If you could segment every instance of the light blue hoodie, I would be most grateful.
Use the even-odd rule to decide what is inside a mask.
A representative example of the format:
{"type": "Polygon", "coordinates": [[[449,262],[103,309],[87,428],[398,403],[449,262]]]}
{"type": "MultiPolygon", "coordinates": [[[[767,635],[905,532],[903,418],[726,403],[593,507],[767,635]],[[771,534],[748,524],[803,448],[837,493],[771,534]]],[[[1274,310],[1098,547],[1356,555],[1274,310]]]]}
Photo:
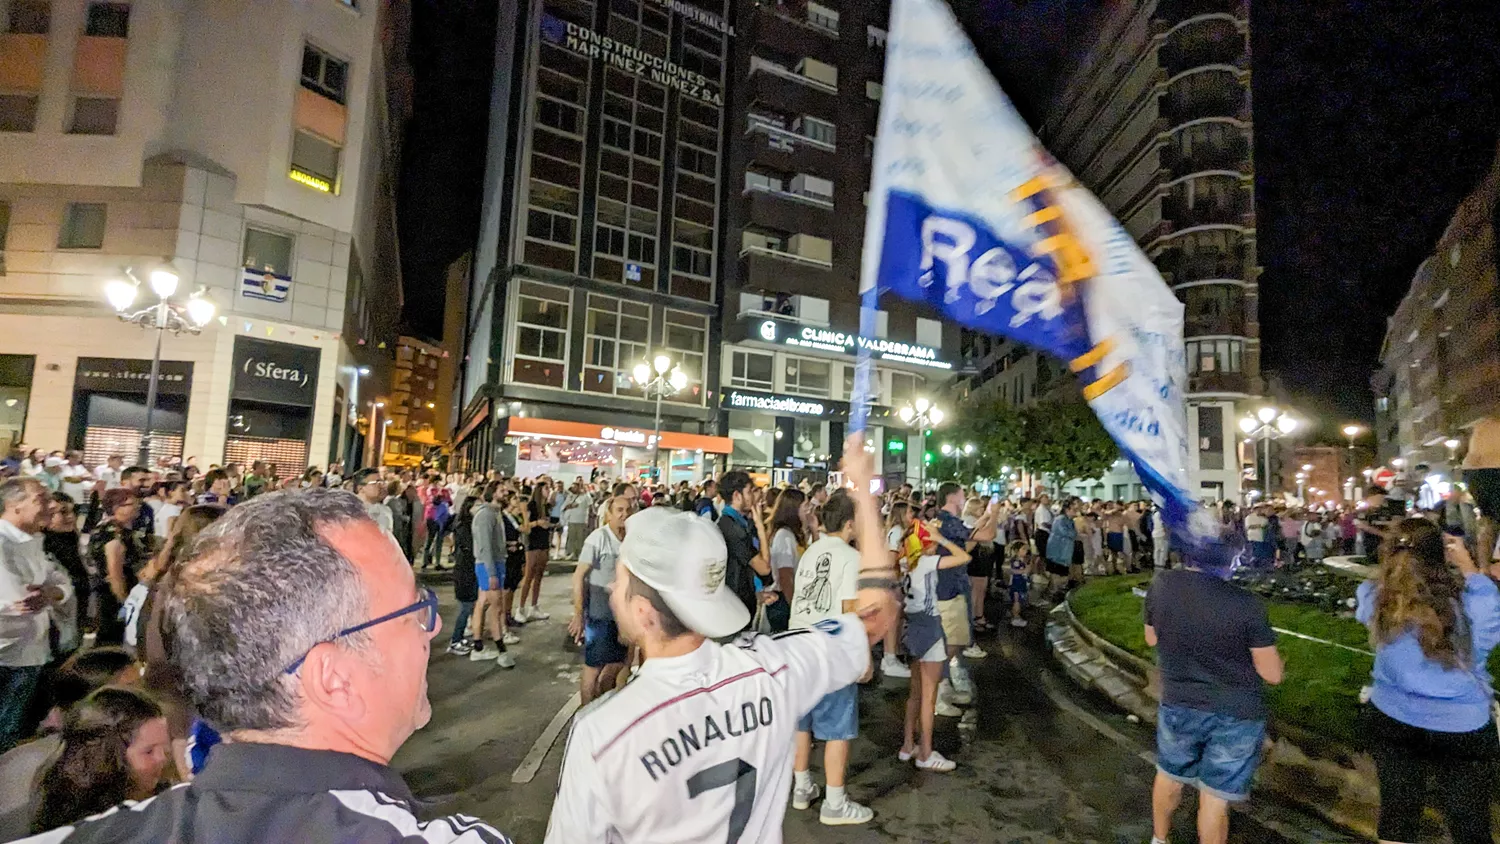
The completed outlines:
{"type": "MultiPolygon", "coordinates": [[[[1461,599],[1471,638],[1473,669],[1447,668],[1425,655],[1415,634],[1407,629],[1390,642],[1377,643],[1371,703],[1388,716],[1403,723],[1431,731],[1454,733],[1474,731],[1489,724],[1493,682],[1486,667],[1487,656],[1500,642],[1500,590],[1490,578],[1478,573],[1467,576],[1461,599]]],[[[1374,581],[1366,581],[1358,586],[1356,618],[1367,626],[1372,626],[1378,587],[1374,581]]]]}

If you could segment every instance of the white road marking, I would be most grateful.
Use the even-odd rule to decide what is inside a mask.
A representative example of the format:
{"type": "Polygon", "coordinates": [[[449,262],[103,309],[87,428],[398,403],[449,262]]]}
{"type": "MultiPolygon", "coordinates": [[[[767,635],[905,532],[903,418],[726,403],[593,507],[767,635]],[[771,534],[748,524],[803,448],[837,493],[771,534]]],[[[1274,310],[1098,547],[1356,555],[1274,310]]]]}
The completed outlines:
{"type": "Polygon", "coordinates": [[[561,707],[535,742],[512,776],[512,783],[528,783],[534,778],[551,748],[580,705],[580,695],[576,691],[561,707]]]}

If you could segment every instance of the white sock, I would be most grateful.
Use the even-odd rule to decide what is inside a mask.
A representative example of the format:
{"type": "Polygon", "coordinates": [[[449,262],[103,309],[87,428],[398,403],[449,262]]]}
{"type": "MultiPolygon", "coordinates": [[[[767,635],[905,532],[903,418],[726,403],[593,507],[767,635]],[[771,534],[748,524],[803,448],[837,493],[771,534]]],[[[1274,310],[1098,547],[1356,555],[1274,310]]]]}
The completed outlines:
{"type": "Polygon", "coordinates": [[[1151,844],[1167,844],[1169,843],[1159,838],[1153,837],[1151,840],[1151,844]]]}
{"type": "Polygon", "coordinates": [[[842,808],[846,800],[845,787],[835,787],[831,785],[827,787],[824,801],[826,805],[836,809],[842,808]]]}
{"type": "Polygon", "coordinates": [[[810,770],[802,771],[794,771],[794,784],[796,789],[803,791],[809,791],[813,786],[810,770]]]}

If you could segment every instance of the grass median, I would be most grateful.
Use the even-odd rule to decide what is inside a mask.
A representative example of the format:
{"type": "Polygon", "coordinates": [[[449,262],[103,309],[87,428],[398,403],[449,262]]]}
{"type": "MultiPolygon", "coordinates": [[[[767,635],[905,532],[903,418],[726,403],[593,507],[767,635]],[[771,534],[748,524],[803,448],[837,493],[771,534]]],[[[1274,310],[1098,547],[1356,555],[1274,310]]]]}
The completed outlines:
{"type": "MultiPolygon", "coordinates": [[[[1356,740],[1359,689],[1368,681],[1374,658],[1327,644],[1279,634],[1278,647],[1286,662],[1285,682],[1268,690],[1267,701],[1273,719],[1352,745],[1356,740]]],[[[1069,600],[1074,614],[1083,625],[1107,641],[1154,663],[1155,651],[1145,645],[1143,630],[1143,601],[1131,590],[1149,583],[1150,575],[1096,578],[1072,593],[1069,600]]],[[[1364,650],[1370,649],[1367,630],[1353,619],[1337,617],[1315,607],[1274,601],[1266,602],[1273,627],[1364,650]]]]}

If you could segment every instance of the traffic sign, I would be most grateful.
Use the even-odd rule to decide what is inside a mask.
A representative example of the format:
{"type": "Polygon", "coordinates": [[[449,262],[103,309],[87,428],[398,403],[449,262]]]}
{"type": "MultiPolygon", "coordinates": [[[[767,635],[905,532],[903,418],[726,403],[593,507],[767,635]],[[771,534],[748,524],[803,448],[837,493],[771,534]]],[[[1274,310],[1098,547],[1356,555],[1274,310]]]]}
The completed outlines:
{"type": "Polygon", "coordinates": [[[1372,476],[1372,482],[1382,488],[1389,489],[1396,477],[1395,472],[1391,469],[1387,467],[1382,467],[1374,472],[1372,476]]]}

